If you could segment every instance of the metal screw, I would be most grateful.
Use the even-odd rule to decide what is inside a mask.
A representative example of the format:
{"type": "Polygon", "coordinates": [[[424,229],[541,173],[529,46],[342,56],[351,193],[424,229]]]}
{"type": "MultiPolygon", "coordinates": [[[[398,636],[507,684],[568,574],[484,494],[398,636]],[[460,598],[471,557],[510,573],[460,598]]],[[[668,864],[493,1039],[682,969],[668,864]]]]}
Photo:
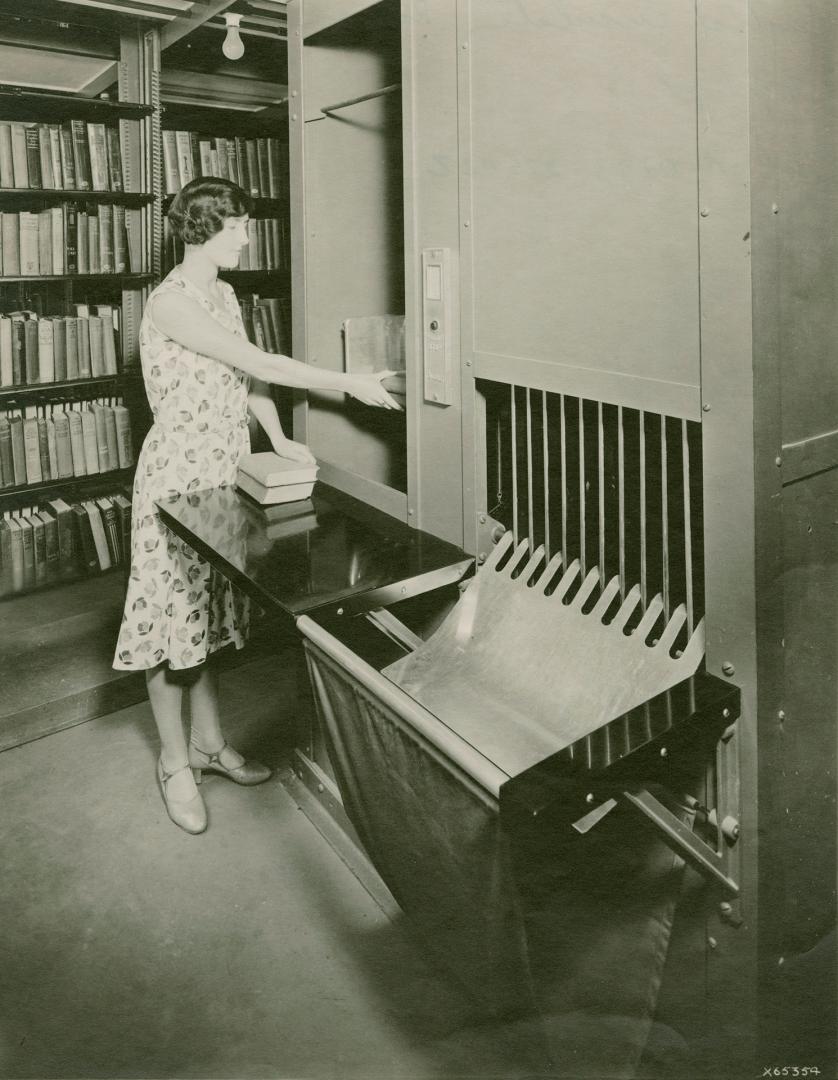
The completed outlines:
{"type": "Polygon", "coordinates": [[[780,467],[782,464],[782,459],[780,456],[776,456],[775,459],[775,466],[780,467]]]}
{"type": "Polygon", "coordinates": [[[465,365],[466,367],[470,367],[472,366],[472,362],[471,360],[467,360],[465,365]]]}
{"type": "Polygon", "coordinates": [[[325,789],[322,783],[318,783],[317,788],[317,789],[319,793],[323,793],[325,789]]]}
{"type": "Polygon", "coordinates": [[[336,614],[340,616],[344,614],[344,609],[345,608],[342,607],[338,608],[336,614]]]}
{"type": "Polygon", "coordinates": [[[485,524],[487,520],[487,518],[485,514],[480,514],[479,516],[479,520],[480,524],[485,524]]]}
{"type": "Polygon", "coordinates": [[[708,217],[710,212],[708,208],[702,208],[700,211],[700,216],[704,218],[708,217]]]}
{"type": "Polygon", "coordinates": [[[772,205],[772,213],[776,215],[777,214],[779,213],[779,208],[778,204],[774,203],[772,205]]]}
{"type": "Polygon", "coordinates": [[[485,553],[482,552],[478,554],[477,559],[478,564],[482,565],[486,560],[487,557],[485,553]]]}
{"type": "Polygon", "coordinates": [[[734,843],[739,839],[740,827],[739,822],[733,817],[729,815],[723,819],[721,826],[721,831],[726,840],[730,843],[734,843]]]}
{"type": "Polygon", "coordinates": [[[297,90],[292,90],[291,92],[291,96],[296,98],[298,93],[297,90]]]}
{"type": "Polygon", "coordinates": [[[702,407],[704,412],[708,412],[712,410],[710,404],[705,403],[702,407]]]}
{"type": "Polygon", "coordinates": [[[412,508],[408,508],[408,515],[410,516],[414,515],[414,509],[412,508]]]}
{"type": "Polygon", "coordinates": [[[595,800],[595,797],[593,793],[588,793],[585,797],[585,801],[589,804],[593,804],[595,800]]]}
{"type": "Polygon", "coordinates": [[[724,708],[722,711],[722,717],[726,719],[730,717],[730,712],[729,708],[724,708]]]}
{"type": "Polygon", "coordinates": [[[724,901],[719,903],[719,908],[720,914],[723,916],[729,915],[732,911],[732,905],[728,902],[724,901]]]}
{"type": "Polygon", "coordinates": [[[735,674],[735,667],[732,662],[728,661],[722,662],[722,672],[727,676],[731,676],[735,674]]]}
{"type": "Polygon", "coordinates": [[[295,112],[291,117],[292,121],[296,121],[297,119],[297,115],[295,112]]]}
{"type": "Polygon", "coordinates": [[[470,228],[470,221],[464,221],[463,226],[465,228],[470,228]]]}
{"type": "Polygon", "coordinates": [[[402,586],[400,592],[401,590],[401,595],[406,595],[407,591],[407,586],[402,586]]]}
{"type": "Polygon", "coordinates": [[[778,718],[781,722],[786,720],[786,712],[782,709],[780,709],[777,714],[778,718]]]}
{"type": "Polygon", "coordinates": [[[664,758],[668,756],[668,750],[665,746],[660,748],[660,756],[664,758]]]}
{"type": "Polygon", "coordinates": [[[712,937],[708,937],[707,942],[708,947],[712,950],[717,948],[717,943],[716,939],[712,937]]]}

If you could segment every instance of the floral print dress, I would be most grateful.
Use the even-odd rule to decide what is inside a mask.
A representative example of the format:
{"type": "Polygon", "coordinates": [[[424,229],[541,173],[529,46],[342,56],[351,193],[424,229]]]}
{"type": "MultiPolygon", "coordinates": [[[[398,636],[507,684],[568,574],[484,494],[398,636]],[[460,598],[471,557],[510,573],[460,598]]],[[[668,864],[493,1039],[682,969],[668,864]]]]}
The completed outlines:
{"type": "Polygon", "coordinates": [[[228,643],[243,648],[247,635],[249,611],[246,597],[162,523],[154,505],[190,492],[234,484],[238,459],[249,450],[247,399],[250,378],[245,373],[187,349],[163,334],[155,325],[150,312],[152,297],[169,290],[185,292],[226,329],[246,337],[236,296],[230,284],[220,283],[226,303],[220,308],[191,283],[177,266],[150,295],[140,327],[140,352],[145,385],[154,420],[138,458],[133,489],[131,565],[127,594],[113,667],[126,670],[151,668],[165,661],[173,669],[191,668],[228,643]]]}

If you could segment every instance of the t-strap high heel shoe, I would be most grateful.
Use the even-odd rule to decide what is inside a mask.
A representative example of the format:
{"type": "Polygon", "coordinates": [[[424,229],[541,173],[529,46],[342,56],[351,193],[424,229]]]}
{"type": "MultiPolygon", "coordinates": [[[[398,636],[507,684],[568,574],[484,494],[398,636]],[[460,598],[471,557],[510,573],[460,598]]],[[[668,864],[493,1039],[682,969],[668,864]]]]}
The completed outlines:
{"type": "Polygon", "coordinates": [[[207,829],[207,813],[201,794],[196,790],[194,795],[186,799],[175,799],[170,796],[167,789],[168,782],[178,773],[191,768],[189,764],[184,765],[170,773],[166,773],[160,757],[157,764],[157,777],[165,807],[171,820],[182,829],[192,834],[199,834],[207,829]]]}
{"type": "Polygon", "coordinates": [[[217,752],[211,754],[202,750],[190,741],[188,749],[190,764],[197,784],[201,783],[203,771],[215,772],[228,778],[241,785],[251,786],[263,783],[271,776],[271,769],[259,762],[243,760],[241,764],[236,766],[226,766],[221,759],[226,750],[236,754],[238,753],[225,742],[217,752]]]}

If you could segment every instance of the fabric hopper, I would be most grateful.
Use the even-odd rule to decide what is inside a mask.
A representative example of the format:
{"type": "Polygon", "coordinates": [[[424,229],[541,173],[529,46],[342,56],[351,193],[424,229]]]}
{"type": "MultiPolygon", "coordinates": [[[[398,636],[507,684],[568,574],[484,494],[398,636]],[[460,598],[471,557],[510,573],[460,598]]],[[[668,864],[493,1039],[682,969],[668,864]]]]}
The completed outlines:
{"type": "Polygon", "coordinates": [[[640,616],[640,591],[632,588],[621,602],[619,581],[611,580],[601,590],[595,570],[582,579],[576,562],[561,573],[561,557],[551,559],[506,535],[427,642],[402,633],[405,656],[378,669],[364,634],[340,623],[301,618],[315,697],[346,810],[379,873],[436,956],[495,1017],[540,1014],[550,1059],[569,1076],[630,1076],[640,1060],[653,1020],[685,861],[702,874],[713,890],[732,896],[738,889],[725,872],[725,857],[692,830],[696,816],[714,819],[691,797],[718,741],[739,711],[738,689],[698,670],[704,652],[701,624],[688,635],[680,608],[666,618],[657,596],[640,616]]]}

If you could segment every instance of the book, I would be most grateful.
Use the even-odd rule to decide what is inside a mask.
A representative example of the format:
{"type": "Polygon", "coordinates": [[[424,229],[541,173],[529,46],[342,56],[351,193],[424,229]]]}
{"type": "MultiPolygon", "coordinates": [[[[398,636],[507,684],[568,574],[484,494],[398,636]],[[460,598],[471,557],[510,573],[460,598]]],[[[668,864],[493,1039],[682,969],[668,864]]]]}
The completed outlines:
{"type": "Polygon", "coordinates": [[[55,431],[57,463],[57,469],[56,476],[60,479],[69,478],[74,475],[73,460],[73,453],[70,428],[70,419],[67,413],[60,411],[53,415],[53,423],[55,431]]]}
{"type": "Polygon", "coordinates": [[[64,225],[64,214],[63,207],[50,207],[50,232],[52,243],[51,259],[52,273],[58,275],[64,275],[65,271],[65,248],[64,225]]]}
{"type": "Polygon", "coordinates": [[[26,483],[31,484],[41,483],[43,479],[38,431],[38,425],[37,418],[33,416],[28,416],[23,421],[24,452],[25,458],[26,483]]]}
{"type": "Polygon", "coordinates": [[[80,190],[90,190],[92,185],[91,176],[91,167],[86,125],[84,121],[79,119],[70,119],[70,125],[72,140],[72,148],[75,176],[75,187],[80,190]]]}
{"type": "Polygon", "coordinates": [[[64,335],[66,355],[66,366],[65,379],[72,380],[79,378],[79,335],[78,320],[72,316],[64,316],[63,320],[64,324],[64,335]]]}
{"type": "Polygon", "coordinates": [[[122,404],[113,405],[113,410],[117,435],[119,469],[130,468],[134,463],[130,417],[129,409],[122,404]]]}
{"type": "Polygon", "coordinates": [[[12,342],[12,320],[6,316],[0,316],[0,386],[6,387],[14,385],[12,342]]]}
{"type": "Polygon", "coordinates": [[[24,585],[23,531],[19,519],[12,517],[5,520],[9,535],[9,545],[11,553],[11,591],[16,592],[22,590],[24,585]]]}
{"type": "Polygon", "coordinates": [[[25,138],[26,158],[28,182],[26,186],[32,189],[42,189],[40,148],[38,126],[33,124],[25,126],[25,138]]]}
{"type": "Polygon", "coordinates": [[[77,329],[78,359],[78,378],[90,378],[92,374],[89,328],[89,319],[82,317],[76,317],[75,321],[77,329]]]}
{"type": "Polygon", "coordinates": [[[57,189],[63,189],[63,178],[60,149],[60,129],[58,124],[49,124],[48,129],[51,167],[53,180],[53,187],[57,189]]]}
{"type": "Polygon", "coordinates": [[[95,501],[89,500],[82,503],[89,517],[93,539],[97,557],[98,569],[103,570],[109,569],[112,564],[102,515],[95,501]]]}
{"type": "Polygon", "coordinates": [[[179,187],[183,187],[187,183],[193,179],[195,175],[193,165],[191,141],[189,132],[178,130],[175,134],[178,170],[179,187]]]}
{"type": "Polygon", "coordinates": [[[99,407],[104,411],[108,457],[110,464],[110,468],[114,470],[119,468],[119,455],[118,438],[116,426],[116,421],[113,407],[109,405],[104,405],[99,407]]]}
{"type": "Polygon", "coordinates": [[[39,221],[37,213],[26,211],[20,211],[18,215],[19,231],[20,276],[39,276],[40,272],[39,247],[39,221]]]}
{"type": "Polygon", "coordinates": [[[87,475],[87,470],[85,448],[81,414],[78,409],[69,409],[67,413],[69,427],[73,476],[78,477],[87,475]]]}
{"type": "Polygon", "coordinates": [[[94,403],[92,409],[95,425],[96,445],[99,471],[106,472],[115,467],[115,464],[111,464],[107,434],[107,423],[103,407],[99,403],[94,403]]]}
{"type": "Polygon", "coordinates": [[[86,217],[87,225],[87,272],[93,274],[100,274],[100,261],[101,253],[99,233],[100,224],[98,215],[92,210],[88,210],[86,217]]]}
{"type": "Polygon", "coordinates": [[[63,207],[64,263],[66,274],[75,274],[79,272],[78,248],[78,209],[71,204],[65,204],[63,207]]]}
{"type": "Polygon", "coordinates": [[[124,182],[120,134],[118,128],[114,125],[108,125],[106,129],[106,136],[108,175],[110,190],[121,193],[124,189],[124,182]]]}
{"type": "Polygon", "coordinates": [[[11,188],[15,187],[12,152],[12,141],[11,124],[3,121],[0,125],[0,188],[11,188]]]}
{"type": "Polygon", "coordinates": [[[46,575],[46,581],[56,581],[60,575],[60,557],[58,523],[45,509],[40,509],[37,515],[43,525],[45,545],[46,575]]]}
{"type": "Polygon", "coordinates": [[[85,464],[87,475],[98,474],[101,470],[98,455],[95,418],[90,408],[84,406],[79,412],[81,420],[85,464]]]}
{"type": "Polygon", "coordinates": [[[46,417],[40,416],[36,419],[37,427],[37,434],[40,457],[40,464],[42,477],[44,481],[48,481],[54,478],[50,468],[50,464],[48,438],[46,417]]]}
{"type": "Polygon", "coordinates": [[[271,451],[243,455],[239,461],[238,470],[266,487],[282,486],[287,484],[312,483],[316,480],[319,467],[316,463],[311,464],[294,461],[280,456],[271,451]]]}
{"type": "Polygon", "coordinates": [[[178,162],[178,151],[176,141],[176,132],[172,130],[165,130],[162,133],[163,153],[164,189],[166,194],[175,194],[181,186],[178,162]]]}
{"type": "Polygon", "coordinates": [[[41,320],[50,323],[52,327],[53,345],[53,381],[63,381],[67,379],[66,341],[66,322],[61,316],[48,316],[41,320]]]}
{"type": "Polygon", "coordinates": [[[34,535],[31,520],[25,515],[21,515],[18,519],[21,530],[23,553],[23,588],[33,587],[35,583],[35,566],[34,535]]]}
{"type": "Polygon", "coordinates": [[[72,191],[77,189],[74,152],[73,151],[73,137],[70,120],[59,124],[60,148],[60,158],[62,185],[64,189],[72,191]]]}
{"type": "Polygon", "coordinates": [[[236,480],[236,486],[261,505],[266,505],[291,502],[310,498],[314,487],[314,481],[280,485],[270,487],[261,484],[246,474],[238,473],[236,480]]]}
{"type": "Polygon", "coordinates": [[[112,207],[113,221],[113,267],[115,273],[127,273],[129,268],[126,208],[120,204],[116,204],[112,207]]]}
{"type": "Polygon", "coordinates": [[[14,591],[14,587],[12,575],[12,552],[11,531],[7,519],[0,519],[0,596],[8,594],[14,591]]]}
{"type": "Polygon", "coordinates": [[[109,190],[109,175],[106,137],[104,124],[97,122],[88,122],[86,126],[88,147],[91,170],[91,186],[93,190],[100,191],[109,190]]]}
{"type": "Polygon", "coordinates": [[[249,182],[249,194],[254,197],[259,197],[260,193],[259,168],[258,161],[256,140],[248,138],[245,142],[245,150],[247,162],[247,171],[249,182]]]}
{"type": "Polygon", "coordinates": [[[18,415],[10,418],[10,435],[15,486],[20,486],[27,483],[25,444],[23,426],[23,418],[18,415]]]}
{"type": "Polygon", "coordinates": [[[0,223],[0,235],[2,239],[3,259],[3,273],[5,277],[20,276],[19,220],[17,212],[4,212],[2,214],[2,223],[0,223]]]}
{"type": "Polygon", "coordinates": [[[97,206],[99,250],[99,273],[114,273],[113,209],[111,205],[103,203],[97,206]]]}
{"type": "Polygon", "coordinates": [[[97,570],[99,566],[96,543],[94,539],[90,517],[84,505],[74,502],[71,506],[73,526],[73,543],[79,566],[89,572],[97,570]]]}
{"type": "Polygon", "coordinates": [[[47,578],[47,569],[45,525],[39,514],[32,512],[27,517],[32,527],[33,546],[34,580],[34,585],[41,585],[45,583],[47,578]]]}
{"type": "Polygon", "coordinates": [[[13,170],[14,188],[29,188],[27,161],[26,129],[24,125],[19,123],[11,123],[11,135],[13,170]]]}
{"type": "Polygon", "coordinates": [[[118,374],[116,343],[114,323],[115,315],[115,309],[110,305],[99,304],[95,306],[96,315],[101,321],[102,365],[104,374],[118,374]]]}
{"type": "Polygon", "coordinates": [[[212,145],[210,140],[206,139],[200,139],[198,144],[199,148],[201,176],[208,177],[215,175],[212,165],[212,145]]]}
{"type": "Polygon", "coordinates": [[[72,510],[63,498],[55,498],[45,503],[44,512],[50,515],[55,520],[57,528],[59,573],[59,577],[70,577],[75,569],[76,555],[76,549],[74,544],[72,510]]]}
{"type": "Polygon", "coordinates": [[[52,221],[49,209],[45,209],[37,213],[38,223],[38,261],[40,274],[47,276],[53,274],[53,266],[52,259],[53,255],[52,240],[52,221]]]}
{"type": "Polygon", "coordinates": [[[12,314],[10,318],[12,329],[12,347],[13,385],[19,385],[25,383],[26,379],[26,329],[24,316],[12,314]]]}
{"type": "Polygon", "coordinates": [[[111,565],[117,566],[122,562],[120,536],[120,524],[118,514],[109,496],[96,498],[95,503],[99,510],[103,526],[111,565]]]}
{"type": "Polygon", "coordinates": [[[25,356],[26,366],[26,381],[30,386],[40,382],[40,352],[38,319],[33,317],[25,318],[24,325],[25,356]]]}
{"type": "Polygon", "coordinates": [[[76,259],[79,274],[91,273],[90,258],[89,216],[85,210],[78,210],[76,216],[76,259]]]}
{"type": "Polygon", "coordinates": [[[259,180],[259,193],[261,197],[268,197],[270,193],[269,160],[268,149],[268,140],[264,137],[256,138],[257,157],[259,180]]]}
{"type": "Polygon", "coordinates": [[[100,377],[106,374],[103,341],[103,325],[104,321],[100,316],[92,315],[86,319],[89,335],[91,376],[100,377]]]}
{"type": "Polygon", "coordinates": [[[38,360],[38,381],[42,383],[52,382],[56,379],[55,366],[54,337],[55,327],[52,318],[47,317],[37,320],[38,360]]]}
{"type": "Polygon", "coordinates": [[[0,476],[2,476],[2,487],[14,486],[16,482],[12,457],[11,430],[9,418],[5,415],[0,415],[0,476]]]}
{"type": "Polygon", "coordinates": [[[57,443],[54,419],[47,416],[44,420],[48,453],[49,473],[52,480],[58,479],[59,475],[57,451],[57,443]]]}
{"type": "Polygon", "coordinates": [[[118,514],[120,525],[120,548],[124,564],[129,566],[131,562],[132,516],[132,505],[130,499],[118,492],[110,498],[118,514]]]}
{"type": "Polygon", "coordinates": [[[45,124],[39,124],[37,128],[42,186],[45,189],[55,189],[56,187],[53,171],[49,126],[45,124]]]}

